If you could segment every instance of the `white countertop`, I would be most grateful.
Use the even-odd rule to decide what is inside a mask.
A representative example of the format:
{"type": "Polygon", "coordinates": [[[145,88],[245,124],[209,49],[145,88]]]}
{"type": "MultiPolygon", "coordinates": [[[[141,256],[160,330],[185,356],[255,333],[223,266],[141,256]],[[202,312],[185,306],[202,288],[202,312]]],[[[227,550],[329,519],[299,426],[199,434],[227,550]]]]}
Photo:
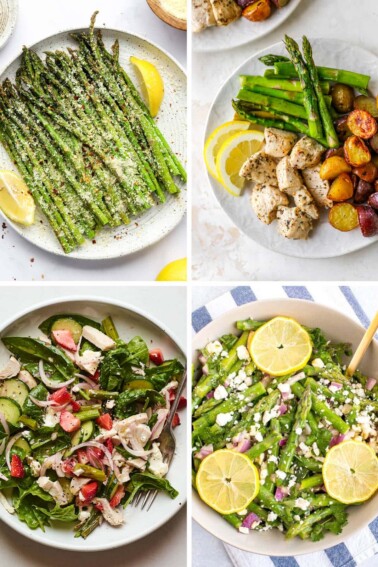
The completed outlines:
{"type": "Polygon", "coordinates": [[[212,102],[221,86],[235,69],[254,53],[282,40],[284,34],[300,37],[304,34],[311,38],[323,37],[341,39],[368,49],[378,55],[378,6],[376,0],[302,0],[300,6],[284,24],[267,36],[255,42],[232,50],[206,54],[193,54],[193,122],[193,185],[195,193],[193,204],[193,273],[194,279],[211,281],[216,280],[230,281],[249,280],[372,280],[377,278],[377,244],[343,257],[323,260],[311,260],[291,258],[271,251],[253,242],[236,227],[221,208],[212,192],[203,163],[202,153],[205,122],[212,102]]]}
{"type": "MultiPolygon", "coordinates": [[[[185,567],[186,563],[186,506],[174,518],[154,533],[138,542],[111,551],[90,553],[56,551],[27,539],[17,533],[0,521],[0,531],[1,567],[7,567],[90,567],[104,566],[121,567],[128,565],[134,567],[171,567],[175,565],[185,567]]],[[[51,287],[28,287],[16,286],[0,287],[0,309],[2,321],[7,319],[27,308],[46,300],[54,298],[61,299],[68,296],[79,295],[113,298],[119,301],[124,301],[147,312],[167,326],[182,344],[186,344],[186,289],[182,287],[164,287],[154,288],[153,293],[150,287],[107,287],[101,286],[91,287],[87,284],[84,289],[77,286],[51,287]]]]}
{"type": "MultiPolygon", "coordinates": [[[[145,0],[98,0],[94,1],[66,0],[62,2],[47,0],[19,0],[19,16],[13,35],[0,52],[0,70],[4,69],[19,53],[23,45],[31,45],[48,36],[63,30],[88,26],[90,17],[95,10],[99,10],[98,24],[113,27],[144,36],[164,48],[186,68],[186,34],[170,27],[157,18],[149,8],[145,0]]],[[[97,281],[101,280],[122,281],[154,280],[159,271],[169,262],[186,256],[186,220],[184,219],[169,235],[160,242],[146,250],[128,257],[114,260],[85,262],[52,255],[43,251],[27,242],[15,233],[11,227],[6,230],[1,230],[0,251],[1,279],[9,281],[15,280],[30,281],[51,280],[49,281],[71,280],[82,281],[86,280],[97,281]]]]}

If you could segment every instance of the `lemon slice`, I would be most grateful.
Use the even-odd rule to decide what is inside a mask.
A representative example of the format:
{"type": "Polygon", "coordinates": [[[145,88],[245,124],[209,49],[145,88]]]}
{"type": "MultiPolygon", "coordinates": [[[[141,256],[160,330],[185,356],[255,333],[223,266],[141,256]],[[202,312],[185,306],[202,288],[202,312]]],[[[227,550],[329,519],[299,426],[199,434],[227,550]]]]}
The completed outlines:
{"type": "Polygon", "coordinates": [[[305,329],[296,321],[290,318],[280,316],[272,319],[260,327],[255,333],[249,347],[250,354],[257,367],[264,372],[274,376],[280,376],[298,371],[305,366],[312,354],[312,343],[309,335],[305,329]]]}
{"type": "Polygon", "coordinates": [[[246,179],[240,177],[239,173],[242,166],[246,160],[261,149],[264,141],[264,133],[256,130],[249,130],[244,132],[239,132],[227,138],[220,148],[216,160],[217,177],[227,191],[234,196],[240,196],[246,179]]]}
{"type": "Polygon", "coordinates": [[[204,459],[199,468],[196,479],[196,484],[199,495],[204,502],[219,513],[224,514],[239,512],[247,507],[257,495],[259,488],[259,477],[257,469],[250,459],[245,455],[231,450],[223,449],[214,452],[204,459]]]}
{"type": "Polygon", "coordinates": [[[365,501],[371,497],[378,489],[378,460],[373,449],[367,443],[350,440],[341,443],[333,447],[327,454],[323,466],[322,471],[324,483],[328,494],[333,498],[345,504],[351,504],[365,501]]]}
{"type": "Polygon", "coordinates": [[[35,216],[35,203],[31,195],[27,186],[22,179],[12,171],[0,170],[0,208],[9,219],[22,225],[29,226],[33,224],[35,216]]]}
{"type": "Polygon", "coordinates": [[[151,63],[145,60],[139,59],[131,55],[130,61],[138,70],[141,78],[144,95],[148,103],[151,116],[154,117],[158,114],[164,95],[164,84],[161,75],[155,66],[151,63]]]}
{"type": "Polygon", "coordinates": [[[208,171],[213,177],[217,179],[216,160],[219,150],[223,143],[232,135],[239,132],[244,131],[249,129],[250,125],[249,121],[235,120],[223,124],[214,130],[208,138],[205,144],[204,151],[204,157],[206,166],[208,171]]]}
{"type": "Polygon", "coordinates": [[[187,281],[187,258],[181,258],[183,259],[176,260],[168,264],[161,270],[156,279],[156,281],[187,281]]]}

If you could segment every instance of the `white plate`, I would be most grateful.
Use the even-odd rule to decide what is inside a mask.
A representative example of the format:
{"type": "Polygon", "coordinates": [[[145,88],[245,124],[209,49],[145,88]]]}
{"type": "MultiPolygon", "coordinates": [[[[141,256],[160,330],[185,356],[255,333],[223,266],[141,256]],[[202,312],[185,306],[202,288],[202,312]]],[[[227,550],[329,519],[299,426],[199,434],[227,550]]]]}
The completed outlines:
{"type": "Polygon", "coordinates": [[[0,48],[4,46],[11,36],[13,32],[17,20],[18,12],[18,0],[0,0],[0,48]]]}
{"type": "MultiPolygon", "coordinates": [[[[176,453],[170,467],[167,477],[180,494],[173,500],[166,495],[160,493],[148,512],[129,506],[125,512],[125,524],[118,528],[113,528],[104,522],[102,526],[96,529],[86,540],[75,538],[72,526],[57,525],[51,528],[47,527],[45,532],[29,529],[26,524],[17,519],[17,515],[10,515],[0,504],[0,518],[11,527],[23,535],[37,542],[56,548],[78,551],[97,551],[119,547],[142,538],[160,527],[176,514],[186,501],[187,456],[186,447],[186,419],[183,413],[181,426],[175,429],[176,444],[176,453]]],[[[65,312],[78,313],[100,321],[108,315],[112,317],[122,339],[128,340],[137,335],[143,336],[149,346],[162,348],[166,358],[178,358],[185,363],[184,346],[177,344],[172,335],[162,324],[134,307],[100,298],[96,299],[77,298],[66,298],[60,302],[55,300],[35,307],[15,316],[13,320],[6,323],[0,330],[0,336],[29,336],[38,337],[40,333],[38,326],[42,321],[52,315],[65,312]]],[[[8,359],[9,353],[0,342],[0,367],[8,359]]]]}
{"type": "MultiPolygon", "coordinates": [[[[73,258],[89,260],[97,260],[122,257],[139,251],[157,242],[172,231],[186,213],[186,193],[183,183],[176,181],[183,191],[177,196],[167,196],[167,202],[154,207],[141,216],[132,219],[130,225],[113,228],[104,228],[96,236],[94,242],[88,240],[79,248],[66,256],[44,216],[38,211],[35,224],[30,227],[23,227],[4,218],[18,233],[29,241],[43,249],[56,254],[73,258]],[[38,221],[43,220],[43,225],[38,221]]],[[[105,45],[109,48],[117,37],[120,43],[120,61],[138,87],[138,82],[135,71],[129,61],[130,56],[148,60],[155,64],[162,76],[165,87],[165,95],[157,121],[160,128],[173,149],[185,166],[186,160],[186,122],[187,90],[185,72],[173,58],[160,48],[143,38],[126,32],[109,29],[102,29],[105,45]]],[[[70,31],[81,32],[86,30],[81,29],[62,32],[39,42],[32,47],[41,57],[45,51],[77,47],[77,43],[69,36],[70,31]]],[[[13,80],[20,63],[20,57],[17,57],[0,76],[0,82],[7,77],[13,80]]],[[[0,143],[0,164],[2,169],[16,169],[0,143]]]]}
{"type": "MultiPolygon", "coordinates": [[[[311,232],[308,240],[297,241],[285,239],[277,233],[276,221],[268,226],[259,221],[253,211],[250,204],[250,192],[248,188],[240,198],[233,197],[216,181],[209,174],[209,180],[218,201],[235,225],[253,240],[265,247],[277,252],[291,256],[306,258],[323,258],[339,256],[364,248],[377,241],[378,237],[367,238],[363,237],[359,229],[347,233],[343,233],[334,229],[329,225],[327,211],[322,210],[320,220],[315,223],[315,229],[311,232]]],[[[378,60],[377,56],[362,48],[341,41],[330,39],[310,39],[314,51],[315,61],[320,65],[325,65],[367,74],[371,76],[370,88],[372,93],[378,93],[378,60]]],[[[263,55],[270,53],[286,55],[284,43],[278,43],[254,55],[241,65],[228,79],[217,94],[209,114],[206,130],[206,139],[216,127],[233,118],[232,100],[237,94],[240,88],[239,74],[262,75],[266,68],[258,59],[263,55]]]]}
{"type": "MultiPolygon", "coordinates": [[[[263,555],[278,556],[292,556],[320,551],[345,541],[376,518],[378,507],[378,492],[371,500],[360,506],[353,506],[348,509],[349,517],[348,523],[340,535],[327,534],[325,538],[318,542],[311,542],[297,538],[288,541],[276,528],[265,532],[252,532],[248,535],[241,534],[219,515],[200,500],[197,494],[193,492],[193,517],[201,526],[226,543],[243,550],[263,555]]],[[[275,300],[258,301],[241,306],[231,310],[209,324],[196,335],[193,342],[193,365],[198,368],[198,349],[203,348],[207,343],[224,334],[235,332],[235,321],[251,317],[257,320],[267,320],[278,315],[293,317],[306,326],[321,328],[332,341],[351,343],[354,351],[366,330],[348,317],[333,309],[308,301],[292,299],[273,299],[275,300]]],[[[378,377],[377,365],[378,361],[378,343],[374,340],[360,366],[361,370],[369,376],[378,377]]]]}
{"type": "Polygon", "coordinates": [[[193,50],[196,52],[210,52],[230,49],[250,43],[268,34],[286,21],[298,6],[301,0],[291,0],[289,4],[281,9],[275,9],[270,18],[262,22],[251,22],[242,17],[238,20],[225,27],[215,26],[198,33],[193,33],[193,50]]]}

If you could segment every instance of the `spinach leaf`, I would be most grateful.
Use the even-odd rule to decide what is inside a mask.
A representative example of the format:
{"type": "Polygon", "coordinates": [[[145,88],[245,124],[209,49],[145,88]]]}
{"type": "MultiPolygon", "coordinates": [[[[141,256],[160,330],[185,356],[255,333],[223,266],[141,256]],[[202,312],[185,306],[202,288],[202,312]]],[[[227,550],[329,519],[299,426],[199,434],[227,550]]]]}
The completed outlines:
{"type": "MultiPolygon", "coordinates": [[[[36,420],[40,425],[43,421],[44,413],[44,409],[39,407],[33,403],[29,396],[25,400],[22,410],[24,414],[36,420]]],[[[30,395],[38,400],[43,401],[47,400],[49,394],[48,391],[43,384],[39,384],[30,391],[30,395]]]]}
{"type": "Polygon", "coordinates": [[[77,514],[75,510],[75,506],[71,505],[64,507],[62,507],[57,504],[52,509],[38,508],[38,510],[50,520],[54,520],[64,522],[74,522],[77,518],[77,514]]]}
{"type": "Polygon", "coordinates": [[[69,435],[60,428],[59,428],[57,432],[57,436],[53,441],[51,438],[51,433],[38,435],[33,439],[31,439],[31,447],[33,451],[33,457],[39,461],[42,462],[48,457],[71,446],[71,439],[69,435]]]}
{"type": "Polygon", "coordinates": [[[127,344],[128,358],[128,362],[134,365],[140,365],[140,363],[147,364],[149,357],[149,353],[148,348],[144,340],[140,336],[136,336],[127,344]]]}
{"type": "Polygon", "coordinates": [[[48,519],[42,512],[41,514],[40,508],[36,505],[37,499],[32,496],[27,496],[16,506],[15,506],[17,513],[19,519],[27,524],[30,529],[35,529],[40,528],[44,531],[45,526],[49,524],[48,519]]]}
{"type": "Polygon", "coordinates": [[[65,355],[63,351],[52,345],[47,345],[40,340],[24,337],[6,337],[2,339],[6,347],[18,358],[24,363],[28,363],[42,360],[54,367],[59,374],[65,379],[69,379],[74,375],[75,367],[71,360],[65,355]]]}
{"type": "Polygon", "coordinates": [[[164,492],[169,495],[173,499],[178,496],[178,491],[172,487],[169,481],[165,478],[157,477],[151,473],[143,472],[145,473],[137,473],[132,476],[130,482],[128,486],[128,490],[130,493],[124,505],[125,507],[131,502],[135,495],[139,490],[146,491],[152,489],[156,489],[164,492]]]}
{"type": "Polygon", "coordinates": [[[132,415],[136,412],[136,404],[139,402],[144,402],[144,408],[146,408],[153,404],[158,404],[164,406],[166,405],[165,397],[154,390],[149,389],[145,390],[135,389],[133,390],[126,390],[120,394],[116,401],[115,408],[115,416],[119,419],[123,419],[132,415]]]}
{"type": "Polygon", "coordinates": [[[117,341],[117,347],[106,353],[101,366],[101,371],[100,382],[101,388],[107,391],[120,391],[124,381],[139,378],[141,377],[133,373],[132,366],[139,366],[146,363],[149,355],[147,346],[143,339],[139,336],[135,337],[127,344],[120,340],[117,341]]]}
{"type": "Polygon", "coordinates": [[[176,359],[164,361],[160,366],[145,368],[145,378],[153,384],[155,390],[159,391],[167,385],[171,381],[175,378],[183,373],[184,369],[183,365],[176,359]]]}

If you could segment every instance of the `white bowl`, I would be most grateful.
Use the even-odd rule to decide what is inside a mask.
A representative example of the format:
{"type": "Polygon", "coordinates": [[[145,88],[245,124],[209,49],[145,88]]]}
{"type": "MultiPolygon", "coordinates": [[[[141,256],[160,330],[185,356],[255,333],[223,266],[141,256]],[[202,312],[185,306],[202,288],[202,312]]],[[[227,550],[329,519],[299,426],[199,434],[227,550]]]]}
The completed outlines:
{"type": "MultiPolygon", "coordinates": [[[[320,327],[331,341],[351,343],[355,351],[364,333],[364,328],[340,312],[309,301],[293,299],[273,299],[246,304],[231,310],[209,324],[196,335],[193,342],[193,364],[198,367],[198,357],[197,350],[204,347],[208,342],[222,335],[236,331],[234,325],[236,321],[250,317],[259,320],[266,320],[278,315],[291,316],[307,327],[320,327]]],[[[226,522],[223,518],[201,501],[197,494],[193,491],[193,518],[205,529],[224,542],[243,550],[263,555],[278,556],[291,556],[320,551],[343,542],[374,519],[378,512],[378,493],[369,501],[364,504],[349,508],[349,520],[341,535],[328,534],[319,543],[298,539],[287,540],[276,528],[262,533],[251,531],[249,535],[241,534],[226,522]]],[[[370,347],[359,368],[369,376],[378,378],[378,344],[375,340],[370,347]]]]}
{"type": "MultiPolygon", "coordinates": [[[[179,494],[173,501],[166,494],[159,494],[149,512],[128,506],[125,512],[125,523],[119,528],[112,527],[104,522],[101,527],[97,528],[86,540],[74,537],[72,525],[57,524],[52,527],[47,527],[45,532],[38,530],[32,530],[15,515],[10,515],[0,504],[0,519],[21,534],[37,542],[60,549],[79,551],[97,551],[115,548],[135,541],[158,529],[180,510],[186,500],[186,473],[187,469],[186,442],[186,418],[182,416],[182,425],[175,430],[176,444],[176,453],[167,476],[172,485],[178,490],[179,494]]],[[[78,313],[99,321],[109,315],[113,318],[116,327],[122,339],[129,340],[136,335],[141,335],[146,341],[149,348],[160,347],[163,351],[166,359],[176,357],[185,362],[184,347],[177,343],[170,332],[159,322],[140,310],[128,305],[101,298],[87,299],[83,297],[64,298],[61,302],[54,300],[40,305],[16,315],[13,319],[5,323],[0,330],[0,337],[8,335],[38,337],[41,333],[37,326],[46,318],[59,313],[78,313]]],[[[0,367],[9,358],[9,353],[1,342],[0,347],[0,367]]]]}

